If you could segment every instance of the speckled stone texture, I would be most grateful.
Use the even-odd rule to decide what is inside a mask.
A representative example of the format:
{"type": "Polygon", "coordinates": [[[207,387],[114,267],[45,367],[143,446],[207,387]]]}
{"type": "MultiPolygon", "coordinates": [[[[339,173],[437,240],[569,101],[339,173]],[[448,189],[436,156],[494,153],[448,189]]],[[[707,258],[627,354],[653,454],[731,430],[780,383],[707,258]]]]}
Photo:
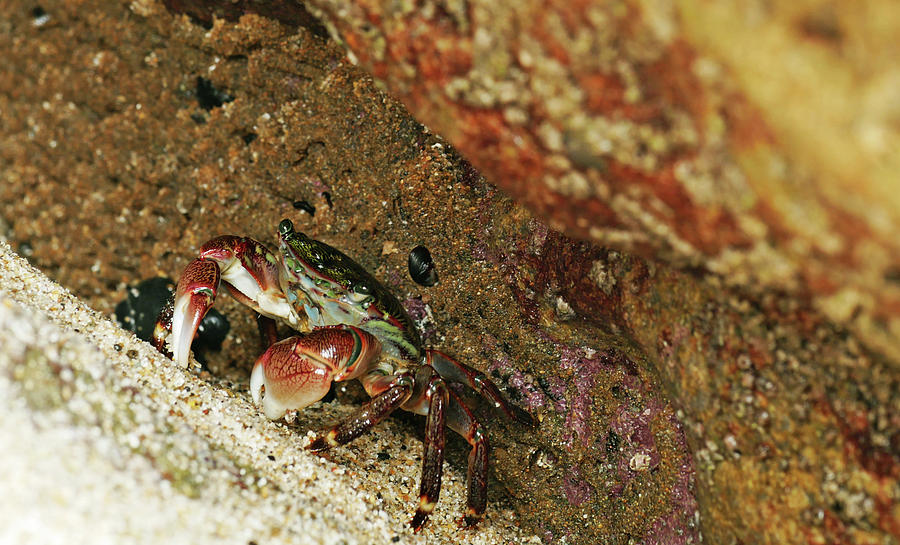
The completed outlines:
{"type": "MultiPolygon", "coordinates": [[[[495,183],[542,215],[542,220],[493,187],[449,143],[422,126],[325,36],[321,26],[269,7],[262,14],[205,16],[200,2],[169,1],[167,8],[159,2],[44,4],[40,15],[32,5],[5,2],[0,47],[7,52],[0,79],[0,227],[21,254],[105,312],[124,296],[125,286],[153,275],[177,275],[204,240],[221,233],[248,235],[270,244],[280,218],[352,255],[399,296],[430,342],[487,371],[511,398],[541,420],[534,432],[489,421],[494,449],[489,511],[508,501],[521,521],[548,543],[896,543],[900,532],[900,389],[891,318],[878,318],[895,307],[894,240],[879,228],[853,232],[859,218],[818,200],[830,166],[794,156],[724,60],[700,50],[682,13],[649,3],[575,3],[538,10],[527,2],[512,18],[501,3],[390,4],[313,2],[308,5],[365,66],[434,129],[438,128],[495,183]],[[406,274],[407,252],[421,243],[430,249],[441,281],[433,288],[416,285],[406,274]],[[854,241],[851,254],[822,251],[835,234],[854,241]],[[535,39],[512,41],[510,27],[535,39]]],[[[219,306],[236,325],[221,354],[208,362],[209,381],[243,388],[258,345],[250,313],[224,298],[219,306]]],[[[464,444],[451,442],[451,467],[464,468],[464,444]]],[[[741,11],[768,30],[766,12],[741,11]]],[[[891,217],[873,206],[870,221],[891,217]]],[[[856,211],[854,199],[829,199],[856,211]]],[[[409,431],[421,429],[421,421],[407,418],[409,431]]],[[[238,3],[259,12],[259,2],[238,3]]]]}
{"type": "Polygon", "coordinates": [[[310,0],[308,4],[341,37],[360,64],[372,72],[421,120],[456,146],[490,181],[568,234],[684,267],[697,267],[720,274],[727,283],[750,292],[777,290],[808,297],[821,313],[852,330],[869,345],[900,361],[900,114],[898,107],[900,5],[889,0],[772,2],[753,0],[660,2],[653,0],[599,1],[579,0],[381,2],[377,0],[310,0]]]}

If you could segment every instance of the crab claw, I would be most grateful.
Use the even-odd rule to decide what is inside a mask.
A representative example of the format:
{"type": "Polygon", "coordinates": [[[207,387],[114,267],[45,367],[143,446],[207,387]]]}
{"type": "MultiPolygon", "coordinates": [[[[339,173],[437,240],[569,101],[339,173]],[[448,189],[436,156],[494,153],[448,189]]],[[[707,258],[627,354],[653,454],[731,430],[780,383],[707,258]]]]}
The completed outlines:
{"type": "Polygon", "coordinates": [[[266,417],[274,420],[282,417],[287,410],[301,409],[321,399],[329,391],[332,381],[340,381],[355,378],[367,370],[380,352],[380,344],[373,336],[357,328],[348,326],[318,328],[304,337],[291,337],[274,344],[257,359],[251,375],[250,390],[255,405],[261,402],[266,417]]]}
{"type": "Polygon", "coordinates": [[[185,270],[177,284],[172,317],[172,332],[169,338],[169,348],[173,355],[172,360],[186,367],[188,361],[190,347],[200,323],[207,312],[213,305],[218,289],[221,276],[220,268],[216,262],[203,258],[199,258],[191,262],[185,270]]]}
{"type": "Polygon", "coordinates": [[[271,346],[255,363],[251,376],[250,388],[254,403],[259,404],[262,399],[263,411],[268,418],[274,420],[282,417],[286,411],[303,408],[322,398],[328,391],[333,378],[333,371],[326,365],[303,353],[302,337],[290,337],[271,346]]]}

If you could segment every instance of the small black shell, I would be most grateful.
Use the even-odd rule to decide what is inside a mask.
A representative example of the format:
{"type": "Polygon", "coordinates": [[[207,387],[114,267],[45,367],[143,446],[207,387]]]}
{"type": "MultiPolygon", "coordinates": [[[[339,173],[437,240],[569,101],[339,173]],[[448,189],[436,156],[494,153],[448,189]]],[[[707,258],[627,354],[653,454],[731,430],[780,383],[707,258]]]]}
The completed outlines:
{"type": "Polygon", "coordinates": [[[168,278],[158,277],[145,280],[135,286],[128,289],[127,297],[115,307],[115,318],[124,329],[134,332],[141,339],[147,341],[151,340],[157,317],[174,290],[175,284],[168,278]]]}
{"type": "Polygon", "coordinates": [[[410,252],[408,259],[408,267],[411,278],[418,284],[428,287],[435,285],[438,281],[438,276],[435,269],[435,265],[428,249],[424,245],[419,245],[410,252]]]}
{"type": "Polygon", "coordinates": [[[302,210],[308,213],[309,215],[314,216],[317,208],[305,200],[297,200],[292,203],[292,205],[295,209],[302,210]]]}

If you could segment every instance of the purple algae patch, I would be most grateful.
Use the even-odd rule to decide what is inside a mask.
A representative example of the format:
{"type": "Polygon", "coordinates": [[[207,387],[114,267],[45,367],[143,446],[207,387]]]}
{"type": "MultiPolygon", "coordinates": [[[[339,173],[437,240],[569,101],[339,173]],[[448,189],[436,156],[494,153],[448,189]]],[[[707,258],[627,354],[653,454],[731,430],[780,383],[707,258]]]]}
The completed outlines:
{"type": "Polygon", "coordinates": [[[573,466],[566,474],[563,480],[563,491],[569,503],[574,506],[578,507],[592,499],[594,492],[594,487],[582,479],[577,466],[573,466]]]}

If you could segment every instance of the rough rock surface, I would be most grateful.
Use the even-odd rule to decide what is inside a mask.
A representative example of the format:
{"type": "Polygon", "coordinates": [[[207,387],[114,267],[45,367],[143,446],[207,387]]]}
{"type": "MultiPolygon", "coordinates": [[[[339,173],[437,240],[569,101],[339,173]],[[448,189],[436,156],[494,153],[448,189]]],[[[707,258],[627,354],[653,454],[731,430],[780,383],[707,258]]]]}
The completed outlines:
{"type": "MultiPolygon", "coordinates": [[[[457,48],[449,21],[483,21],[480,2],[434,6],[398,19],[371,15],[377,6],[314,3],[362,60],[433,127],[439,127],[498,183],[570,233],[589,236],[596,220],[606,249],[561,235],[489,185],[444,140],[426,130],[303,17],[284,18],[278,10],[223,19],[173,14],[157,2],[93,3],[8,7],[0,44],[9,60],[0,79],[0,166],[0,225],[22,254],[99,308],[110,311],[127,286],[152,275],[176,275],[206,238],[231,232],[269,241],[281,217],[352,255],[400,296],[429,341],[490,372],[515,401],[542,419],[537,433],[493,424],[496,500],[505,488],[519,517],[547,542],[666,543],[716,542],[771,543],[895,543],[900,532],[900,400],[889,320],[869,329],[834,317],[799,270],[822,268],[837,283],[892,298],[890,269],[877,259],[858,270],[879,281],[864,286],[828,255],[770,232],[751,201],[736,229],[729,193],[714,184],[742,179],[732,147],[731,119],[758,121],[721,89],[711,115],[691,109],[697,90],[679,79],[716,64],[686,48],[668,50],[629,69],[631,57],[659,46],[631,42],[667,26],[665,17],[643,20],[658,9],[610,4],[609,51],[630,88],[598,75],[584,85],[601,94],[585,114],[598,123],[609,104],[624,117],[604,134],[621,134],[609,156],[588,149],[560,159],[509,147],[504,130],[521,112],[491,114],[491,104],[442,109],[446,90],[428,77],[467,66],[428,48],[457,48]],[[566,191],[582,183],[564,175],[524,183],[545,158],[553,168],[573,168],[594,183],[594,172],[611,165],[608,190],[578,201],[566,191]],[[431,289],[416,285],[406,275],[406,252],[421,243],[430,248],[442,281],[431,289]],[[387,49],[420,52],[398,76],[392,63],[375,59],[387,49]],[[676,167],[686,162],[704,174],[690,200],[676,167]],[[748,224],[763,243],[759,253],[739,251],[748,224]],[[357,14],[367,14],[370,42],[354,34],[357,14]],[[625,168],[632,152],[648,159],[648,165],[625,168]],[[387,20],[402,34],[378,41],[387,20]],[[537,205],[532,196],[555,198],[552,211],[537,205]],[[681,154],[693,144],[700,164],[681,154]],[[588,209],[586,228],[573,209],[588,209]],[[633,127],[645,142],[629,140],[633,127]],[[622,203],[613,216],[602,208],[622,203]]],[[[237,324],[220,357],[209,362],[210,378],[243,387],[256,347],[253,321],[237,305],[223,300],[222,309],[237,324]]],[[[874,320],[851,296],[852,319],[874,320]]],[[[473,36],[493,44],[490,31],[468,27],[473,36]]],[[[875,254],[884,256],[883,238],[872,237],[875,254]]],[[[572,107],[562,89],[553,105],[572,107]]],[[[572,83],[551,73],[541,82],[572,83]]],[[[561,21],[551,9],[539,22],[561,21]]],[[[508,29],[497,12],[497,35],[508,29]]],[[[495,57],[480,54],[467,57],[480,63],[495,57]]],[[[563,56],[573,41],[551,49],[563,56]]],[[[790,210],[804,212],[802,194],[790,210]]],[[[771,191],[788,191],[773,177],[771,191]]],[[[547,115],[540,105],[527,115],[547,115]]]]}
{"type": "Polygon", "coordinates": [[[865,342],[900,363],[900,157],[900,63],[900,5],[888,0],[849,4],[829,0],[777,3],[756,1],[702,2],[528,0],[514,3],[485,0],[410,3],[369,0],[309,0],[358,59],[424,123],[447,138],[493,183],[568,234],[684,267],[697,267],[717,273],[729,284],[754,293],[777,290],[808,298],[826,317],[851,329],[865,342]]]}

